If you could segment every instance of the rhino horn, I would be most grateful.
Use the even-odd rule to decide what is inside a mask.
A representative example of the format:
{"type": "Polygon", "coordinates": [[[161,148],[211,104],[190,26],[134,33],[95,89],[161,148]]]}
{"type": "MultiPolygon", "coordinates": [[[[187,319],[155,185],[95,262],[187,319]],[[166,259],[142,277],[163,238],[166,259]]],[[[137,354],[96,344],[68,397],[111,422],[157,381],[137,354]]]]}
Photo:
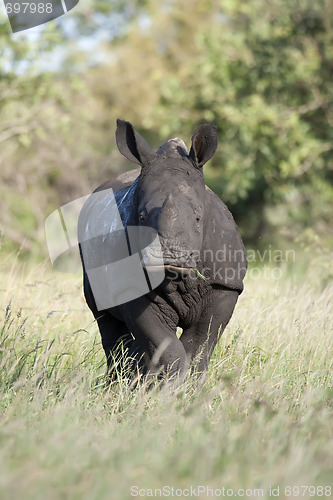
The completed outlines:
{"type": "Polygon", "coordinates": [[[172,231],[172,226],[177,217],[177,212],[172,193],[169,193],[166,198],[161,209],[159,220],[159,229],[162,234],[170,235],[172,231]]]}

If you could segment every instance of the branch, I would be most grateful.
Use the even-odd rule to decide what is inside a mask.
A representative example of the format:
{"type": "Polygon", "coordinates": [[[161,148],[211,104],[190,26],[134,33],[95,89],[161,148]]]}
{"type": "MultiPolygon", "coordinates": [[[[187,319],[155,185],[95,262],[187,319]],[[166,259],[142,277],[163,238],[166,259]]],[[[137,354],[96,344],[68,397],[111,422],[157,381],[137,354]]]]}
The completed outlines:
{"type": "Polygon", "coordinates": [[[311,168],[315,160],[323,153],[328,151],[333,150],[333,145],[330,143],[324,143],[322,146],[301,164],[299,170],[295,173],[295,177],[297,178],[301,176],[311,168]]]}
{"type": "MultiPolygon", "coordinates": [[[[34,246],[31,240],[27,239],[26,235],[23,239],[22,236],[14,230],[11,228],[7,227],[2,224],[1,231],[3,234],[5,236],[10,240],[19,245],[21,250],[33,251],[34,247],[34,246]]],[[[2,236],[2,234],[0,234],[0,239],[2,236]]]]}
{"type": "Polygon", "coordinates": [[[35,123],[33,123],[29,125],[18,125],[14,126],[8,130],[8,129],[4,131],[0,134],[0,143],[18,135],[20,135],[31,132],[31,131],[36,129],[39,126],[35,123]]]}

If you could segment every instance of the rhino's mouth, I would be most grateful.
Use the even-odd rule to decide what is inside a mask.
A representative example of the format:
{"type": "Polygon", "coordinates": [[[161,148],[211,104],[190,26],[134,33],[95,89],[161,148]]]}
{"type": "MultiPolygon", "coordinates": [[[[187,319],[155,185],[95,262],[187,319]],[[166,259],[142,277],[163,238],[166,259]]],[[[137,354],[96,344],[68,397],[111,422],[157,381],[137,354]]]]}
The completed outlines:
{"type": "Polygon", "coordinates": [[[172,251],[168,250],[167,255],[165,251],[163,254],[157,255],[144,253],[142,257],[142,264],[150,271],[159,271],[164,270],[165,272],[169,271],[175,273],[183,275],[187,275],[191,273],[191,271],[195,269],[196,263],[189,254],[184,254],[184,251],[178,249],[172,251]]]}
{"type": "Polygon", "coordinates": [[[145,266],[147,270],[152,271],[160,271],[162,270],[175,272],[178,274],[186,275],[190,274],[193,270],[193,268],[178,266],[169,264],[165,264],[163,265],[147,265],[145,266]]]}

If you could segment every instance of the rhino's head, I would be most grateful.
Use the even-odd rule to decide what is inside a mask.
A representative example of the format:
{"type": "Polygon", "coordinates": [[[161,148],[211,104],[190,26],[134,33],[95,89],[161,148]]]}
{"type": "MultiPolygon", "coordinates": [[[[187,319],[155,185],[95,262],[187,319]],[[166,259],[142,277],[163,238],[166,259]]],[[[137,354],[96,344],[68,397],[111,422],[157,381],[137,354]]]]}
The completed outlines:
{"type": "MultiPolygon", "coordinates": [[[[205,201],[205,185],[202,169],[203,165],[214,155],[217,145],[217,137],[216,126],[208,124],[200,126],[193,134],[191,147],[189,153],[182,139],[174,138],[169,140],[155,152],[143,138],[137,133],[129,122],[118,120],[117,125],[116,139],[119,150],[128,159],[141,165],[141,172],[138,183],[137,194],[137,210],[138,224],[154,228],[158,233],[163,252],[164,267],[172,269],[184,270],[195,268],[203,240],[205,201]]],[[[152,251],[145,256],[145,265],[154,266],[154,255],[152,251]]]]}

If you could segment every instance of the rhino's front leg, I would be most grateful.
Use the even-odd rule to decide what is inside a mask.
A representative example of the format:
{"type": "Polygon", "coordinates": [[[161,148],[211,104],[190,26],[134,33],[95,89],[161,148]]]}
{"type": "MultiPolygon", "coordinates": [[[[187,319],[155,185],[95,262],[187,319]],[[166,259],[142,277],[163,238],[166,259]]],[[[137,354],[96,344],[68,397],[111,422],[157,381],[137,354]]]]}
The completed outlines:
{"type": "Polygon", "coordinates": [[[216,287],[206,299],[203,305],[203,312],[198,322],[190,327],[184,330],[180,338],[188,357],[189,362],[192,362],[196,357],[198,362],[197,369],[199,373],[207,370],[209,361],[216,345],[220,337],[228,323],[231,317],[237,301],[239,292],[220,287],[216,287]]]}
{"type": "Polygon", "coordinates": [[[162,307],[157,303],[153,301],[148,294],[125,304],[119,306],[124,320],[128,328],[133,334],[141,350],[144,354],[145,374],[162,373],[168,376],[168,378],[177,378],[182,379],[186,372],[189,366],[186,353],[182,342],[178,339],[176,334],[178,318],[172,310],[167,310],[166,306],[162,307]]]}
{"type": "Polygon", "coordinates": [[[122,354],[120,350],[121,344],[129,349],[129,356],[136,357],[131,354],[135,352],[135,347],[132,336],[125,323],[117,318],[107,310],[99,311],[97,308],[93,293],[86,273],[84,271],[84,292],[86,301],[94,316],[99,328],[102,344],[107,360],[107,369],[110,379],[117,379],[119,367],[119,360],[122,354]]]}
{"type": "Polygon", "coordinates": [[[107,370],[111,379],[117,379],[122,365],[121,361],[123,358],[124,351],[127,350],[128,360],[128,364],[127,368],[129,372],[136,370],[136,364],[140,362],[140,354],[137,346],[125,323],[119,320],[108,312],[104,311],[96,314],[96,318],[100,331],[103,349],[104,349],[107,361],[107,370]]]}

